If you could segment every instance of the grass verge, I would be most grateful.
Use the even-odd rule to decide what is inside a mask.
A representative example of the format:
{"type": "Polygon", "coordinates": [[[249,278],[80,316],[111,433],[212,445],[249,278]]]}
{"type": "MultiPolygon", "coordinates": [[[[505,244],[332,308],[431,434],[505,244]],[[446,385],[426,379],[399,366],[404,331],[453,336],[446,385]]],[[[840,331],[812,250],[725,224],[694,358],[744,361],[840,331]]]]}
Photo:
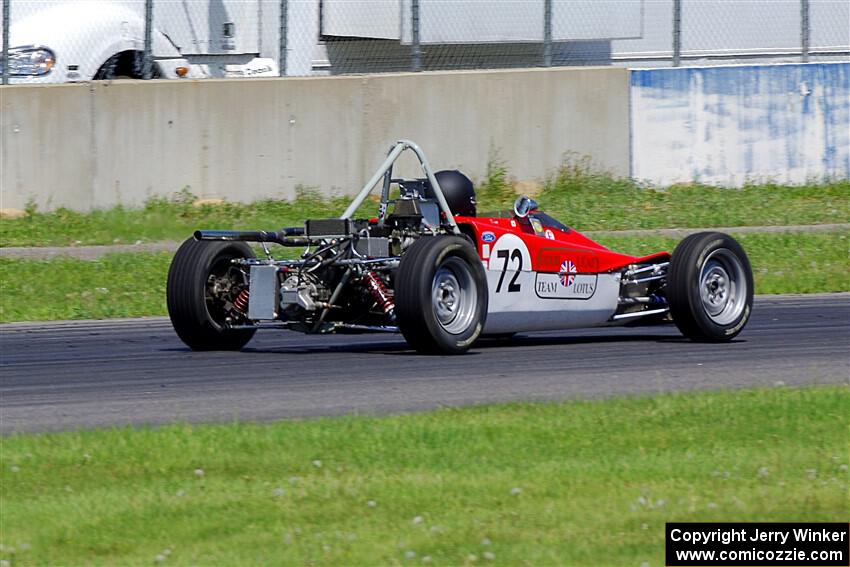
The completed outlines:
{"type": "Polygon", "coordinates": [[[106,430],[6,437],[2,449],[2,558],[12,564],[213,565],[272,564],[348,565],[479,564],[530,565],[662,565],[665,521],[847,521],[850,517],[848,501],[848,437],[850,390],[844,386],[684,394],[552,404],[517,404],[446,410],[384,418],[351,417],[257,425],[241,424],[106,430]]]}
{"type": "Polygon", "coordinates": [[[166,314],[165,298],[166,278],[172,255],[168,253],[129,253],[108,255],[92,262],[62,257],[48,260],[23,260],[0,258],[0,278],[3,293],[0,302],[0,322],[79,319],[98,319],[166,314]]]}
{"type": "MultiPolygon", "coordinates": [[[[817,233],[762,233],[732,234],[742,244],[752,264],[756,293],[763,294],[833,292],[850,291],[850,231],[817,233]]],[[[598,239],[600,243],[614,250],[637,255],[644,255],[660,250],[673,251],[680,239],[653,236],[635,237],[604,236],[598,239]]]]}
{"type": "Polygon", "coordinates": [[[602,174],[590,173],[586,167],[567,164],[546,180],[539,199],[544,208],[555,211],[581,230],[650,229],[648,228],[763,226],[800,224],[845,223],[850,216],[850,180],[795,186],[772,184],[747,185],[739,189],[721,188],[697,184],[675,185],[667,188],[645,187],[626,179],[614,179],[602,174]]]}
{"type": "MultiPolygon", "coordinates": [[[[94,261],[61,258],[41,261],[0,258],[0,279],[3,283],[3,293],[0,299],[0,322],[35,320],[86,319],[164,315],[166,276],[171,259],[168,253],[130,253],[109,255],[94,261]]],[[[850,258],[848,252],[850,233],[845,231],[830,233],[770,233],[737,235],[752,261],[757,293],[801,293],[850,291],[850,258]]],[[[601,242],[615,250],[635,254],[643,254],[675,247],[677,240],[663,237],[603,237],[601,242]]]]}
{"type": "MultiPolygon", "coordinates": [[[[651,228],[841,223],[850,218],[850,180],[795,186],[765,184],[733,189],[691,184],[663,188],[645,187],[633,181],[595,172],[584,162],[568,162],[544,180],[539,189],[538,199],[544,209],[554,217],[581,230],[609,230],[651,228]]],[[[340,214],[349,203],[349,198],[321,199],[316,192],[301,190],[296,201],[267,200],[249,204],[229,203],[199,205],[196,197],[185,191],[169,199],[155,198],[139,209],[117,208],[83,213],[63,209],[44,214],[30,207],[26,217],[0,220],[0,246],[54,246],[129,243],[165,240],[182,240],[199,228],[273,230],[286,226],[301,226],[307,218],[325,218],[340,214]]],[[[486,179],[478,184],[479,210],[510,210],[517,193],[526,190],[510,178],[505,169],[495,162],[490,165],[486,179]]],[[[362,217],[375,216],[378,204],[368,200],[357,214],[362,217]]]]}

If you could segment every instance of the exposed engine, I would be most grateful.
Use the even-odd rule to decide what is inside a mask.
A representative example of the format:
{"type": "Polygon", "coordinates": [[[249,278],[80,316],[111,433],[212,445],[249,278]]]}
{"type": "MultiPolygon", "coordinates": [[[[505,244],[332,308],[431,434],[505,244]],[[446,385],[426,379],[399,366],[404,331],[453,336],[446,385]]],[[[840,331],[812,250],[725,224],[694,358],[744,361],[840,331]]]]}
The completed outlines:
{"type": "Polygon", "coordinates": [[[248,314],[249,297],[253,298],[258,289],[272,290],[275,300],[264,303],[257,301],[251,305],[250,319],[278,320],[295,330],[314,333],[333,332],[348,329],[389,327],[395,324],[395,307],[393,290],[393,274],[404,251],[423,234],[439,234],[439,214],[437,205],[412,193],[398,199],[392,212],[382,222],[354,221],[346,219],[318,219],[306,221],[304,229],[286,229],[286,234],[275,242],[287,245],[308,245],[300,260],[268,260],[245,259],[237,262],[249,277],[251,288],[238,295],[233,303],[233,309],[243,315],[248,314]]]}

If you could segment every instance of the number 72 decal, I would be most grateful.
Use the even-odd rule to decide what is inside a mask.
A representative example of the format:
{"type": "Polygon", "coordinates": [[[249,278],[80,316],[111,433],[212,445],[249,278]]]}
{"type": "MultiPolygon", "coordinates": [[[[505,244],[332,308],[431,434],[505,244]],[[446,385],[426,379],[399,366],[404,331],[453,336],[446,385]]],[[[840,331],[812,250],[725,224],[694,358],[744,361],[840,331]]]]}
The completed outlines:
{"type": "Polygon", "coordinates": [[[496,253],[497,257],[504,259],[501,273],[496,290],[497,294],[501,289],[509,263],[514,263],[515,260],[518,264],[510,282],[507,287],[507,292],[519,292],[521,289],[521,284],[516,283],[517,278],[523,267],[522,254],[518,249],[509,250],[500,250],[496,253]]]}
{"type": "Polygon", "coordinates": [[[520,292],[523,288],[519,279],[520,273],[524,270],[528,271],[532,269],[530,254],[524,242],[518,236],[511,234],[505,234],[498,239],[492,250],[488,267],[491,270],[500,272],[498,281],[496,286],[495,293],[505,292],[510,293],[520,292]]]}

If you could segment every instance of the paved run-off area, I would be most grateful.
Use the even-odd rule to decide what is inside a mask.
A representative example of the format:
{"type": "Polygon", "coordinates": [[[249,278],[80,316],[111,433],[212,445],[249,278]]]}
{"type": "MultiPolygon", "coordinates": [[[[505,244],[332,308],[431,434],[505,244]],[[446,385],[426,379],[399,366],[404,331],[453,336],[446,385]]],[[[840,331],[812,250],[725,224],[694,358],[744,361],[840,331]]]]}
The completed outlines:
{"type": "Polygon", "coordinates": [[[192,353],[178,340],[166,318],[58,323],[23,323],[0,326],[0,433],[133,424],[259,420],[356,413],[379,414],[428,409],[433,407],[519,400],[547,400],[683,390],[807,384],[847,384],[850,379],[850,293],[799,296],[757,296],[753,316],[746,330],[731,344],[699,344],[683,339],[674,326],[588,329],[523,335],[512,341],[483,341],[467,355],[455,357],[417,357],[397,335],[307,336],[286,331],[261,331],[242,353],[192,353]]]}

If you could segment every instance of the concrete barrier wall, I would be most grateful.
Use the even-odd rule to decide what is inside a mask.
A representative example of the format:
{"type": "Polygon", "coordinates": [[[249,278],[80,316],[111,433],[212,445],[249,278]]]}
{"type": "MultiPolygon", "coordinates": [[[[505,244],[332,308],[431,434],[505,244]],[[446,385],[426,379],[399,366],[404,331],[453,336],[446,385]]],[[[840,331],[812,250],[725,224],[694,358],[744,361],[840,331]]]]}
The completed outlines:
{"type": "Polygon", "coordinates": [[[298,185],[316,187],[326,193],[354,193],[383,159],[390,144],[398,138],[409,138],[422,145],[435,169],[458,168],[481,180],[494,150],[518,179],[534,180],[559,165],[566,151],[591,156],[596,165],[619,175],[629,174],[629,77],[626,68],[585,68],[571,69],[453,72],[369,76],[235,80],[124,82],[61,85],[0,87],[0,181],[0,208],[22,208],[31,200],[43,211],[63,207],[80,210],[139,204],[152,195],[167,195],[186,188],[201,197],[245,201],[266,197],[293,198],[298,185]]]}
{"type": "MultiPolygon", "coordinates": [[[[298,186],[314,187],[326,194],[354,194],[380,163],[389,145],[398,138],[414,139],[424,148],[435,168],[460,168],[479,181],[495,154],[519,180],[534,181],[559,166],[566,152],[591,157],[595,167],[659,184],[695,181],[725,185],[768,179],[796,183],[824,177],[850,178],[850,63],[629,70],[618,68],[549,69],[276,79],[131,82],[0,87],[0,208],[23,208],[32,200],[41,211],[63,207],[84,210],[122,205],[134,206],[155,195],[169,195],[186,188],[199,197],[249,202],[264,197],[293,198],[298,186]]],[[[401,165],[400,175],[418,175],[411,159],[401,165]]]]}
{"type": "Polygon", "coordinates": [[[632,176],[659,184],[696,181],[712,184],[737,186],[749,181],[773,180],[785,183],[802,183],[811,179],[850,178],[850,63],[804,64],[637,70],[631,72],[632,138],[632,176]]]}

